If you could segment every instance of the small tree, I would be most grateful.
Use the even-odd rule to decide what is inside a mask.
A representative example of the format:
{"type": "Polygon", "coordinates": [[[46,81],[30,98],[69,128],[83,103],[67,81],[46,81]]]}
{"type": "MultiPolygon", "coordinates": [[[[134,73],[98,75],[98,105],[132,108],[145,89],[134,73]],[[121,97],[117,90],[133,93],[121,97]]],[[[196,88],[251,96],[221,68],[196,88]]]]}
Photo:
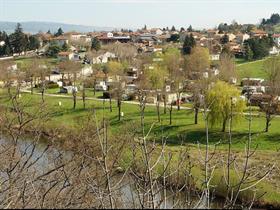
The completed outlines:
{"type": "Polygon", "coordinates": [[[225,132],[226,127],[227,123],[230,118],[232,113],[233,113],[233,120],[237,121],[243,114],[243,112],[245,108],[245,101],[240,98],[240,94],[238,89],[235,87],[224,82],[220,81],[218,81],[209,91],[207,95],[207,98],[208,104],[211,104],[209,114],[209,121],[212,126],[215,125],[222,125],[222,132],[225,132]]]}
{"type": "Polygon", "coordinates": [[[91,49],[97,51],[99,51],[101,47],[100,41],[95,37],[92,39],[91,45],[91,49]]]}
{"type": "Polygon", "coordinates": [[[79,74],[81,70],[81,63],[70,61],[64,61],[59,64],[60,71],[61,70],[63,72],[68,74],[68,79],[71,81],[72,85],[73,104],[73,109],[76,109],[77,97],[77,88],[76,84],[78,76],[78,72],[79,74]]]}
{"type": "Polygon", "coordinates": [[[272,116],[277,113],[278,109],[278,103],[279,105],[278,99],[276,99],[280,93],[280,57],[272,57],[268,59],[266,59],[264,65],[264,69],[267,75],[269,86],[267,93],[269,95],[269,99],[267,103],[263,103],[261,106],[262,110],[265,112],[266,116],[266,121],[265,132],[268,132],[273,118],[272,116]]]}
{"type": "Polygon", "coordinates": [[[192,49],[196,44],[195,40],[192,34],[189,35],[191,36],[187,35],[186,35],[183,46],[183,54],[190,54],[192,49]]]}
{"type": "Polygon", "coordinates": [[[232,55],[226,53],[222,53],[220,57],[219,68],[220,71],[219,76],[220,80],[227,82],[231,82],[231,79],[236,78],[237,78],[237,75],[235,63],[235,58],[231,56],[232,55]]]}
{"type": "Polygon", "coordinates": [[[183,82],[184,78],[183,75],[183,71],[181,67],[182,61],[181,55],[179,50],[175,48],[170,48],[165,52],[164,57],[164,63],[167,69],[169,77],[171,81],[173,91],[174,90],[175,90],[177,97],[177,110],[180,110],[180,102],[181,94],[183,86],[183,82]]]}
{"type": "Polygon", "coordinates": [[[64,32],[63,31],[61,27],[60,27],[57,32],[58,33],[56,33],[53,35],[57,37],[63,35],[64,32]]]}

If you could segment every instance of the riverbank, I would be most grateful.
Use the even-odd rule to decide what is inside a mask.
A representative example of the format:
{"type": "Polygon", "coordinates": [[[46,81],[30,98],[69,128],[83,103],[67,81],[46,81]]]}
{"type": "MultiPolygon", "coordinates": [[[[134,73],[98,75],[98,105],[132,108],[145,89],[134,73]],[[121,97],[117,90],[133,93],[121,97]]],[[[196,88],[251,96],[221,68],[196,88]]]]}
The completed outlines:
{"type": "MultiPolygon", "coordinates": [[[[113,146],[120,144],[122,139],[131,139],[141,133],[139,129],[140,125],[139,112],[139,107],[132,104],[124,104],[123,107],[125,115],[120,122],[117,119],[117,106],[113,103],[113,112],[109,111],[108,101],[103,106],[103,101],[87,101],[87,108],[83,109],[80,100],[76,110],[72,110],[72,100],[67,98],[54,98],[46,96],[45,109],[49,111],[48,121],[42,124],[42,132],[47,139],[52,139],[52,144],[60,146],[64,148],[78,150],[81,145],[81,130],[86,123],[89,116],[97,115],[97,121],[101,121],[103,116],[109,124],[109,137],[113,146]],[[57,105],[60,100],[62,106],[57,105]]],[[[151,136],[150,140],[157,136],[165,136],[167,140],[166,149],[166,154],[169,152],[173,154],[174,160],[178,160],[180,155],[180,150],[188,147],[193,163],[198,166],[193,168],[192,176],[195,177],[194,184],[198,190],[202,190],[203,171],[198,160],[200,157],[197,147],[197,143],[199,140],[202,152],[204,147],[204,124],[200,115],[200,125],[192,125],[193,113],[186,110],[174,111],[173,116],[173,125],[168,125],[168,115],[161,114],[162,123],[156,123],[157,120],[155,107],[147,107],[145,112],[146,132],[154,123],[154,131],[151,136]],[[178,139],[174,138],[176,135],[178,139]]],[[[259,118],[255,118],[253,122],[254,142],[254,146],[261,142],[266,144],[261,144],[254,158],[250,162],[258,167],[256,170],[262,171],[268,163],[275,163],[278,165],[272,175],[257,186],[261,188],[258,195],[267,191],[267,193],[255,203],[259,206],[269,206],[278,207],[280,197],[278,180],[280,180],[278,168],[279,162],[277,148],[279,144],[277,141],[278,132],[277,134],[277,118],[272,125],[272,135],[276,136],[273,141],[270,134],[258,133],[257,130],[263,121],[259,118]]],[[[241,162],[244,155],[244,144],[247,137],[246,130],[246,123],[245,119],[234,131],[233,140],[233,152],[238,156],[241,162]],[[241,126],[244,130],[237,131],[241,126]]],[[[214,132],[211,128],[210,137],[210,141],[211,149],[219,140],[221,141],[217,148],[217,160],[225,159],[227,134],[222,135],[220,132],[214,132]]],[[[215,173],[215,178],[211,184],[215,190],[216,195],[225,196],[225,185],[221,181],[224,174],[223,170],[217,169],[215,173]]],[[[40,102],[40,97],[22,94],[22,101],[26,106],[27,112],[35,112],[40,102]]],[[[131,145],[128,143],[124,153],[121,153],[121,161],[117,164],[125,170],[129,167],[133,156],[131,149],[131,145]]],[[[142,174],[145,168],[140,160],[135,162],[139,165],[134,165],[142,174]]],[[[252,196],[253,191],[242,194],[240,199],[248,200],[248,196],[252,196]]],[[[160,151],[161,139],[155,139],[157,144],[157,155],[160,151]]],[[[174,178],[170,180],[170,184],[177,184],[178,180],[174,178]]],[[[159,165],[155,170],[160,173],[162,165],[159,165]]],[[[32,129],[26,128],[26,132],[32,132],[32,129]]],[[[176,168],[176,163],[172,163],[172,167],[176,168]]],[[[232,176],[233,181],[236,180],[236,176],[232,176]]],[[[180,180],[183,179],[182,172],[180,180]]],[[[223,166],[219,165],[220,169],[223,166]]],[[[182,180],[181,185],[184,185],[182,180]]]]}

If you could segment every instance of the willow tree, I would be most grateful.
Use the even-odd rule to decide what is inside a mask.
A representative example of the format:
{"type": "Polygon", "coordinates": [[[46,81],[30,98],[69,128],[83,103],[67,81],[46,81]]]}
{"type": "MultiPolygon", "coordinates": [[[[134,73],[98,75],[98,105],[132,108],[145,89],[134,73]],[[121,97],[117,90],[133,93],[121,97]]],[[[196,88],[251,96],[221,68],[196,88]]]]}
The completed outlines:
{"type": "Polygon", "coordinates": [[[244,110],[246,106],[245,102],[240,96],[240,91],[234,86],[222,81],[217,81],[214,85],[208,92],[207,97],[207,103],[210,104],[209,119],[209,121],[212,126],[217,125],[221,125],[222,127],[222,132],[225,132],[226,126],[229,119],[231,119],[236,122],[237,121],[242,117],[243,113],[244,110]]]}

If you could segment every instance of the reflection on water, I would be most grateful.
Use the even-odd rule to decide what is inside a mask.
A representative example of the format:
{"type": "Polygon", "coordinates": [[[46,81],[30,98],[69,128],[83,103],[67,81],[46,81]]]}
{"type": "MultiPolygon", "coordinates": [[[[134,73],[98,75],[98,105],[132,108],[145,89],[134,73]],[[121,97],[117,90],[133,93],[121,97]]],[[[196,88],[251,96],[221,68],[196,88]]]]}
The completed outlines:
{"type": "MultiPolygon", "coordinates": [[[[18,140],[17,147],[20,152],[22,156],[30,157],[31,162],[35,162],[33,167],[38,174],[42,174],[54,167],[54,161],[58,160],[69,161],[73,155],[72,152],[52,147],[49,147],[46,141],[37,141],[34,145],[34,141],[29,138],[25,138],[18,140]]],[[[135,181],[132,176],[128,175],[123,176],[121,175],[117,175],[113,178],[112,182],[116,183],[120,182],[115,193],[114,194],[118,195],[118,199],[120,203],[118,205],[119,208],[141,208],[141,202],[143,198],[143,192],[137,190],[135,181]]],[[[192,203],[188,204],[186,197],[186,193],[182,192],[176,194],[166,189],[164,197],[164,192],[159,186],[154,190],[158,193],[155,193],[155,206],[162,208],[194,208],[192,207],[200,208],[204,208],[203,201],[198,206],[199,200],[196,196],[192,198],[192,203]]],[[[3,137],[0,137],[0,146],[1,150],[4,150],[14,142],[3,137]]],[[[215,202],[212,207],[221,207],[218,202],[215,202]]]]}

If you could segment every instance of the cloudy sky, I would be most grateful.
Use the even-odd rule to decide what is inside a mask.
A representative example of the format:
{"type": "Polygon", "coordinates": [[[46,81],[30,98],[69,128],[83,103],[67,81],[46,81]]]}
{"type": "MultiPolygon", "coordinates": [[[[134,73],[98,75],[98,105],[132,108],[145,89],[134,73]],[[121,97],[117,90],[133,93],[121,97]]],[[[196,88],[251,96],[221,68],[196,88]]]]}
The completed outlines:
{"type": "Polygon", "coordinates": [[[141,27],[145,24],[149,27],[163,27],[175,25],[175,27],[187,27],[191,24],[195,28],[204,28],[215,27],[221,22],[225,22],[229,23],[235,20],[240,23],[258,23],[262,17],[268,18],[273,13],[280,13],[280,0],[0,0],[0,21],[39,21],[58,22],[96,26],[104,26],[128,28],[136,28],[141,27]]]}

